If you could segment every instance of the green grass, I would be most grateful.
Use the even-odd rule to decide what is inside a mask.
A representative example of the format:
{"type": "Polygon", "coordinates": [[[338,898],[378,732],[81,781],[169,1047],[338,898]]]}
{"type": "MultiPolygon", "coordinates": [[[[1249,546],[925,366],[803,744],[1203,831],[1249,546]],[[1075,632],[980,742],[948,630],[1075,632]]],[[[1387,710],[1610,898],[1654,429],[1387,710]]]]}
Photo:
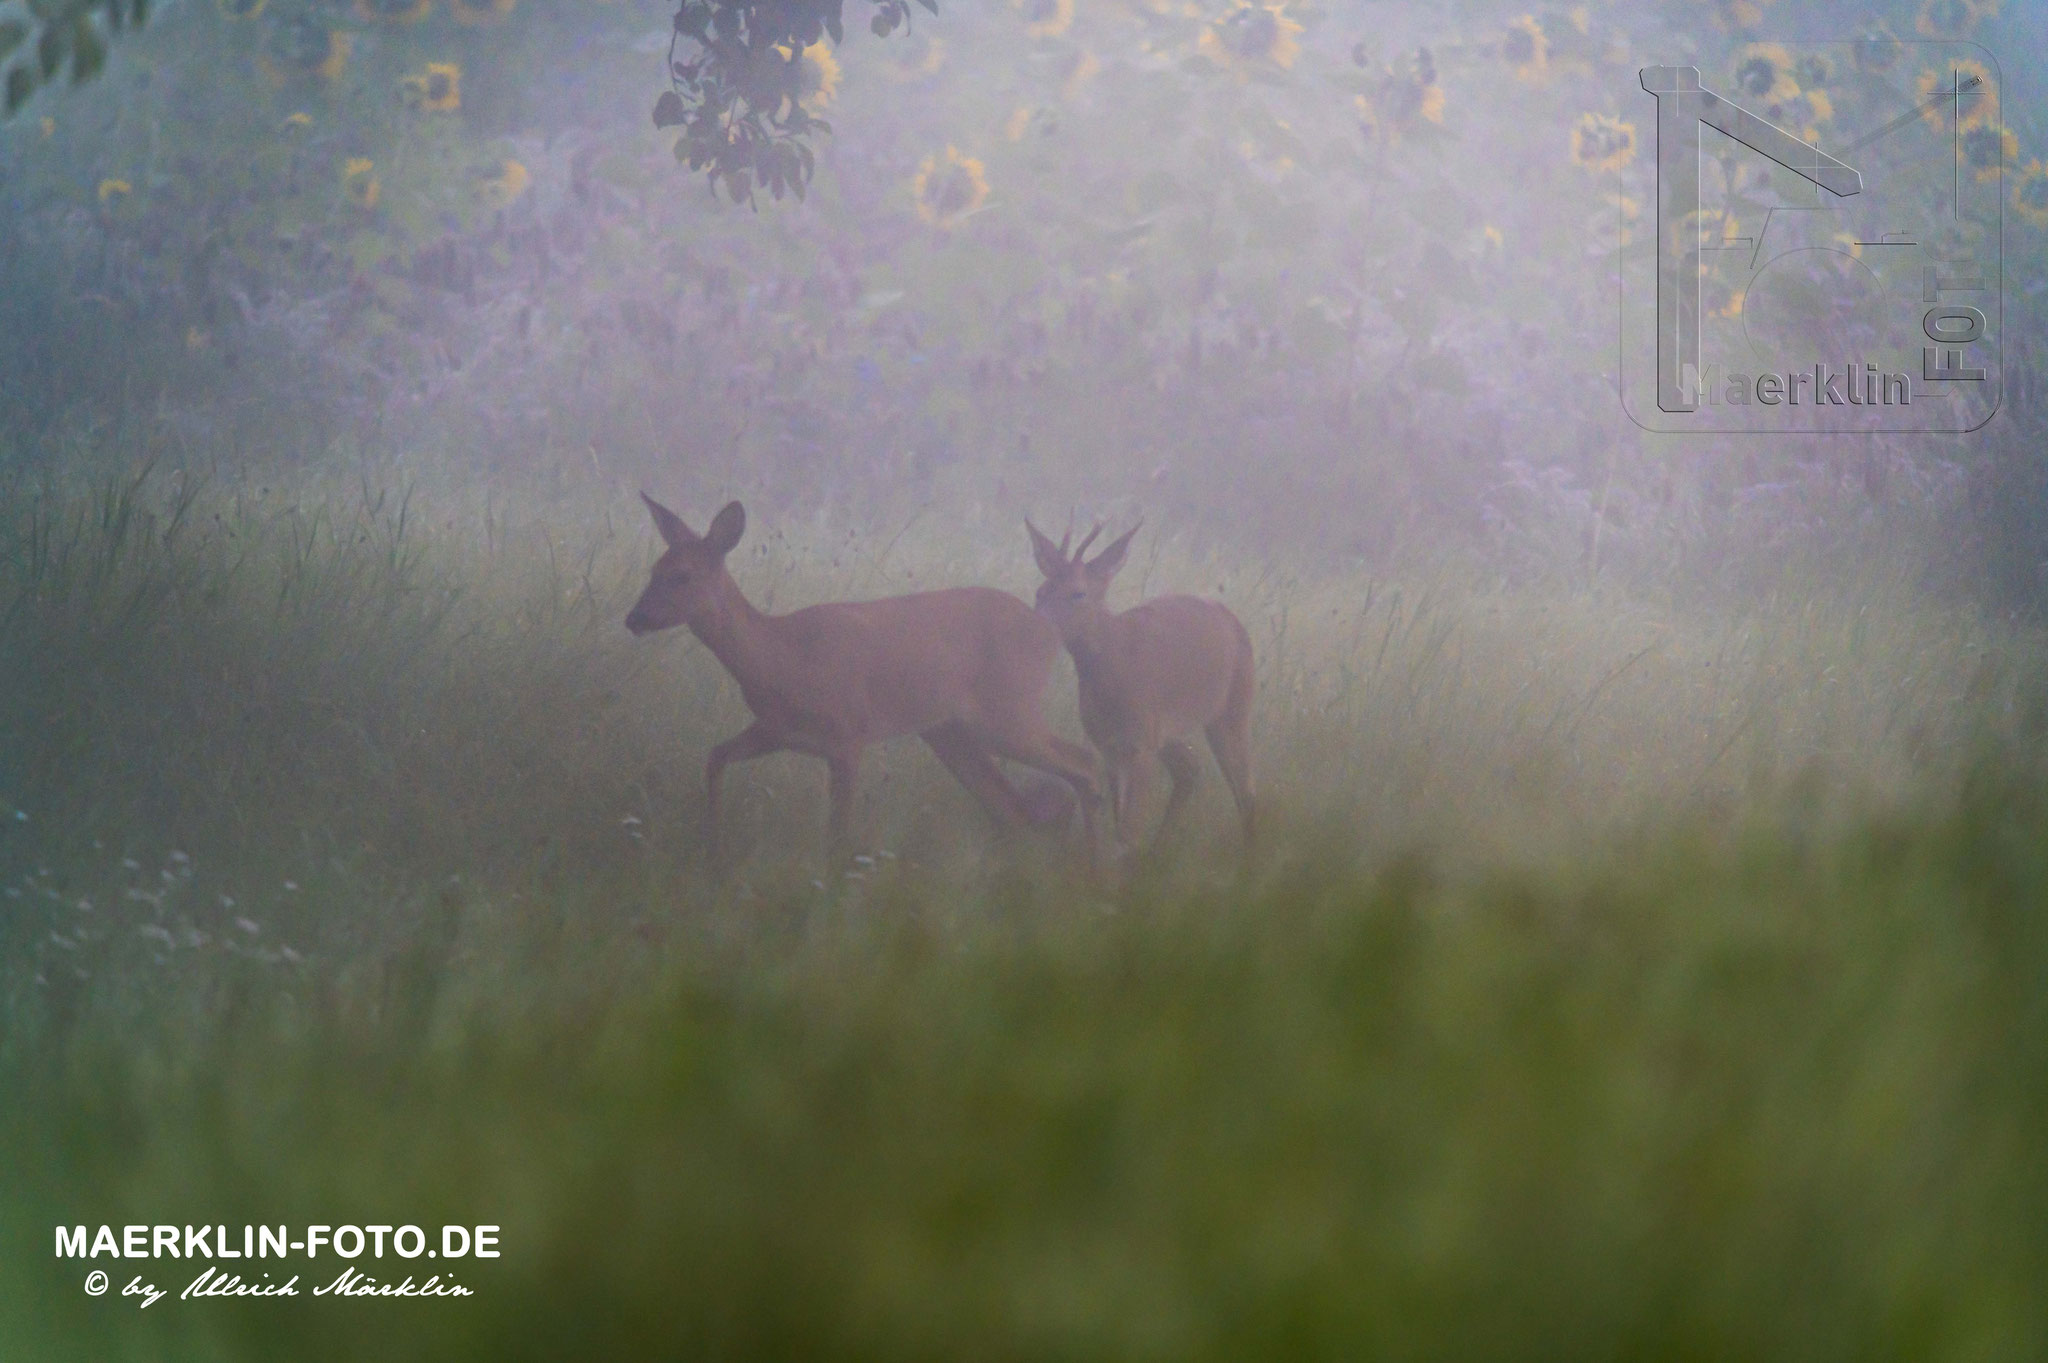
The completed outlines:
{"type": "MultiPolygon", "coordinates": [[[[743,768],[727,811],[741,866],[712,878],[694,842],[702,752],[744,722],[736,690],[686,637],[632,641],[619,624],[653,554],[635,503],[607,490],[478,492],[330,480],[206,485],[162,478],[12,489],[0,520],[0,817],[0,1090],[0,1335],[7,1358],[1350,1357],[2040,1358],[2047,1335],[2048,1177],[2036,1151],[2048,1114],[2048,829],[2038,637],[1913,593],[1905,567],[1708,609],[1652,590],[1518,588],[1451,561],[1374,576],[1208,558],[1163,529],[1124,590],[1218,589],[1244,615],[1262,655],[1256,742],[1270,841],[1246,861],[1213,772],[1183,833],[1113,886],[1088,882],[1056,839],[998,840],[916,744],[874,755],[855,818],[871,867],[822,862],[823,773],[795,758],[743,768]],[[506,1257],[461,1269],[465,1302],[92,1302],[50,1247],[55,1224],[498,1222],[506,1257]]],[[[759,508],[734,570],[754,599],[778,605],[966,580],[1029,589],[1029,557],[1007,511],[966,509],[942,528],[880,506],[863,525],[779,527],[759,508]]],[[[183,1267],[159,1260],[119,1269],[181,1287],[183,1267]]]]}

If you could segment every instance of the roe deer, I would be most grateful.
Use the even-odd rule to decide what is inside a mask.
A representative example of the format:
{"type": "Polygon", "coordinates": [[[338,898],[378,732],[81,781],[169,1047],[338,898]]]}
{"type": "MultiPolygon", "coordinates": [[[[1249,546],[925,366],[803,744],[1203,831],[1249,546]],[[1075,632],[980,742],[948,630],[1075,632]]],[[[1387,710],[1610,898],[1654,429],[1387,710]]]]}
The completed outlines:
{"type": "Polygon", "coordinates": [[[762,614],[745,599],[724,564],[745,529],[745,512],[737,500],[724,507],[700,537],[675,514],[642,493],[666,547],[625,624],[637,636],[685,623],[736,680],[756,721],[743,732],[713,748],[706,763],[706,841],[716,861],[721,778],[726,765],[790,749],[822,757],[829,765],[829,848],[843,851],[860,756],[869,743],[915,732],[923,737],[944,765],[1003,822],[1063,821],[1071,805],[1061,797],[1055,810],[1016,791],[994,759],[998,755],[1061,778],[1079,800],[1090,863],[1096,858],[1094,763],[1088,749],[1054,735],[1041,712],[1041,699],[1061,649],[1057,629],[1015,597],[990,587],[966,587],[867,601],[813,605],[779,617],[762,614]]]}
{"type": "Polygon", "coordinates": [[[1125,559],[1135,526],[1089,562],[1083,557],[1102,527],[1098,525],[1069,557],[1066,535],[1057,546],[1027,520],[1037,564],[1046,579],[1037,592],[1037,610],[1055,623],[1077,669],[1082,726],[1109,766],[1112,815],[1118,840],[1130,845],[1126,830],[1150,783],[1149,759],[1156,753],[1168,770],[1173,785],[1161,824],[1162,834],[1191,795],[1200,761],[1188,740],[1198,730],[1204,733],[1234,797],[1248,848],[1255,829],[1248,728],[1254,686],[1252,645],[1241,621],[1222,603],[1184,595],[1157,597],[1119,614],[1105,608],[1106,591],[1125,559]]]}

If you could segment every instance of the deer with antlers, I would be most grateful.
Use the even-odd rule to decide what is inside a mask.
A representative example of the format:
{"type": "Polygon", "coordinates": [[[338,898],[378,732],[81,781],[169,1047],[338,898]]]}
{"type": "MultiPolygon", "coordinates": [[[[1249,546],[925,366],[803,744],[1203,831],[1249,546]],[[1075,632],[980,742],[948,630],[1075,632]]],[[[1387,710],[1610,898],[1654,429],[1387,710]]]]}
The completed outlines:
{"type": "Polygon", "coordinates": [[[995,759],[999,756],[1060,778],[1078,800],[1091,864],[1097,851],[1093,812],[1099,798],[1090,751],[1053,733],[1041,713],[1042,697],[1061,649],[1058,630],[1016,597],[989,587],[966,587],[866,601],[812,605],[781,616],[764,615],[745,599],[724,563],[746,528],[740,502],[726,504],[700,537],[672,511],[642,494],[666,547],[625,623],[636,636],[685,624],[736,680],[755,721],[740,734],[712,748],[706,764],[705,840],[717,860],[721,778],[727,765],[790,749],[822,757],[829,768],[829,856],[844,852],[858,767],[864,749],[873,742],[914,733],[922,736],[949,771],[1003,823],[1065,822],[1073,801],[1027,797],[1010,784],[995,759]]]}
{"type": "Polygon", "coordinates": [[[1128,846],[1127,829],[1142,807],[1151,776],[1150,758],[1158,756],[1173,782],[1160,831],[1169,826],[1193,791],[1200,762],[1189,740],[1198,732],[1204,734],[1234,797],[1247,847],[1255,831],[1248,728],[1254,687],[1252,646],[1242,622],[1222,603],[1184,595],[1157,597],[1118,614],[1107,610],[1106,594],[1142,521],[1088,561],[1086,551],[1103,528],[1098,524],[1069,555],[1070,532],[1056,545],[1026,519],[1037,563],[1045,579],[1037,593],[1037,611],[1055,623],[1077,669],[1082,726],[1109,766],[1111,808],[1118,840],[1128,846]]]}

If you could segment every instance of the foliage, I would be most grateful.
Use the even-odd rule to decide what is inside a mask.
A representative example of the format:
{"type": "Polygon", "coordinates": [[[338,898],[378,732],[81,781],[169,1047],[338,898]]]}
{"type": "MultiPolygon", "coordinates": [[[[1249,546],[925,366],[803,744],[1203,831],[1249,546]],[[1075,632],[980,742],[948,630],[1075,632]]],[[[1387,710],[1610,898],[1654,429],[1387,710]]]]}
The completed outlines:
{"type": "MultiPolygon", "coordinates": [[[[677,161],[724,184],[734,202],[752,202],[756,184],[781,199],[787,189],[802,199],[816,164],[805,135],[832,130],[806,107],[802,81],[803,55],[828,36],[835,46],[843,41],[843,0],[681,0],[673,21],[675,35],[666,58],[673,88],[658,99],[652,114],[656,128],[682,127],[674,149],[677,161]]],[[[872,0],[875,12],[869,25],[876,36],[885,37],[911,21],[907,0],[872,0]]],[[[936,0],[916,0],[936,16],[936,0]]]]}

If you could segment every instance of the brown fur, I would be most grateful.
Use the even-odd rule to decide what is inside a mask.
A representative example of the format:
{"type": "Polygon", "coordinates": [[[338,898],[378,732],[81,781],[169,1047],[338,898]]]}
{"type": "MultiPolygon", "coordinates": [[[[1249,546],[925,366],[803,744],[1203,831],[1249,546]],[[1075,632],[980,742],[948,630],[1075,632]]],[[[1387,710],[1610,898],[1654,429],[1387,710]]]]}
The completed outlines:
{"type": "Polygon", "coordinates": [[[1240,620],[1222,603],[1183,595],[1155,598],[1119,614],[1107,610],[1105,593],[1124,560],[1136,526],[1090,561],[1083,558],[1094,532],[1069,556],[1065,539],[1057,546],[1026,521],[1044,581],[1037,594],[1037,610],[1055,622],[1077,668],[1082,725],[1110,768],[1112,810],[1119,840],[1130,843],[1129,824],[1143,804],[1155,755],[1165,764],[1173,785],[1161,826],[1162,833],[1190,797],[1200,766],[1189,740],[1197,733],[1205,735],[1235,799],[1247,846],[1256,833],[1248,731],[1254,685],[1252,644],[1240,620]]]}
{"type": "Polygon", "coordinates": [[[669,510],[642,494],[667,547],[625,623],[636,635],[685,624],[735,678],[756,722],[712,751],[707,762],[706,837],[716,851],[721,778],[727,764],[790,749],[824,758],[830,772],[830,841],[843,850],[860,756],[867,744],[914,732],[924,737],[945,766],[1001,820],[1025,822],[1065,816],[1066,803],[1021,797],[994,760],[1002,756],[1061,778],[1078,798],[1092,858],[1097,793],[1088,750],[1052,734],[1039,707],[1061,645],[1057,630],[1015,597],[988,587],[968,587],[860,602],[818,604],[780,616],[765,615],[746,601],[724,564],[744,530],[744,510],[730,502],[700,537],[669,510]]]}

